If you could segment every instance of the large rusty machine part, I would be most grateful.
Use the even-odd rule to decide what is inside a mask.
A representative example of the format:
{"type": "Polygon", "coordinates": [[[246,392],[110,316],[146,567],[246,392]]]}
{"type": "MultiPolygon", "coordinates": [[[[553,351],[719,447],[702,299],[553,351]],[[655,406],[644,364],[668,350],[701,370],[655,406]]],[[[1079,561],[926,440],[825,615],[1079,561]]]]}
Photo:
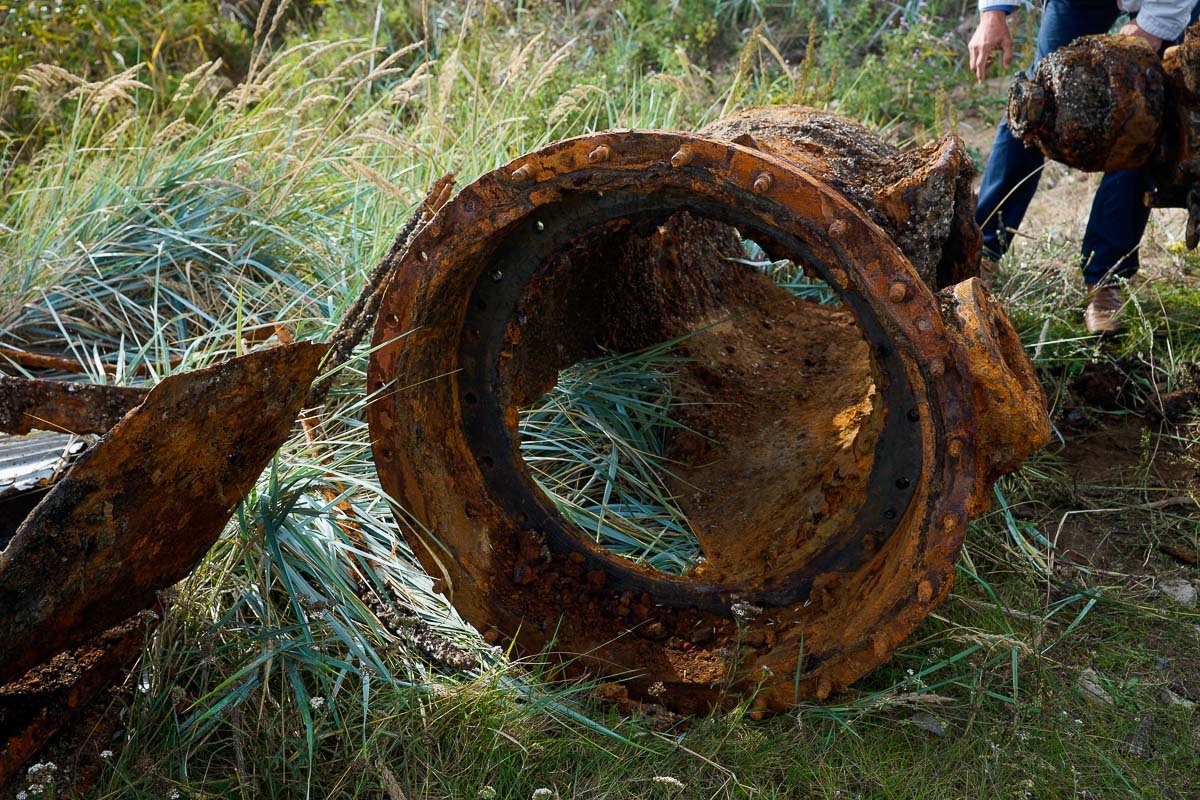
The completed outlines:
{"type": "Polygon", "coordinates": [[[1200,244],[1200,23],[1189,27],[1182,44],[1166,49],[1162,59],[1140,38],[1118,35],[1084,36],[1042,59],[1028,79],[1018,79],[1011,90],[1007,110],[1010,127],[1027,145],[1036,146],[1049,158],[1085,171],[1113,171],[1150,166],[1155,186],[1145,199],[1149,207],[1188,209],[1189,219],[1186,242],[1190,249],[1200,244]]]}
{"type": "Polygon", "coordinates": [[[898,153],[858,126],[808,108],[754,110],[716,123],[701,134],[628,130],[603,132],[552,144],[481,177],[448,202],[410,242],[387,257],[393,274],[380,309],[368,382],[374,455],[383,486],[402,509],[415,552],[459,611],[493,642],[515,641],[518,652],[556,652],[573,672],[620,678],[634,695],[685,713],[725,702],[747,687],[758,687],[758,708],[777,711],[842,689],[884,661],[948,592],[968,520],[987,506],[990,484],[1049,439],[1045,402],[1023,350],[1004,313],[977,279],[961,280],[974,266],[979,234],[970,217],[969,162],[954,136],[917,155],[898,153]],[[534,482],[519,453],[518,413],[554,384],[559,371],[605,350],[626,351],[678,337],[684,357],[677,381],[686,426],[671,444],[679,498],[704,554],[703,563],[681,576],[667,575],[612,555],[566,521],[534,482]],[[834,290],[840,307],[796,299],[745,262],[744,238],[759,244],[772,259],[789,259],[834,290]]]}

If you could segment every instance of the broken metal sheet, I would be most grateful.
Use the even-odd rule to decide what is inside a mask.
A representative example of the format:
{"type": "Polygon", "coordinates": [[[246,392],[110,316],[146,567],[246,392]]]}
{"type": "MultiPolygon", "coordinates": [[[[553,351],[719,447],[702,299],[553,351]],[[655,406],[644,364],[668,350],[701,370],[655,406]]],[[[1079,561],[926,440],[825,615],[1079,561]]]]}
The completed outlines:
{"type": "Polygon", "coordinates": [[[145,399],[148,390],[141,388],[109,386],[70,381],[32,379],[0,375],[0,432],[11,434],[25,434],[32,430],[48,430],[79,435],[84,434],[101,434],[112,428],[127,412],[145,399]]]}
{"type": "MultiPolygon", "coordinates": [[[[0,686],[0,792],[8,785],[14,789],[23,765],[109,686],[118,682],[140,654],[145,637],[151,626],[136,617],[110,629],[81,646],[60,654],[14,681],[0,686]]],[[[80,722],[69,727],[73,739],[87,739],[105,730],[111,738],[116,722],[111,709],[95,708],[80,722]]],[[[98,770],[98,762],[91,770],[82,769],[77,756],[70,787],[81,797],[98,770]]],[[[82,742],[76,742],[73,750],[78,751],[82,742]]],[[[96,737],[102,745],[107,743],[102,737],[96,737]]]]}
{"type": "Polygon", "coordinates": [[[0,500],[15,495],[47,487],[57,481],[73,456],[78,455],[87,445],[81,438],[72,435],[47,432],[39,432],[24,436],[13,436],[0,434],[0,500]]]}
{"type": "Polygon", "coordinates": [[[213,367],[168,377],[148,393],[143,402],[86,452],[28,516],[0,557],[0,684],[12,680],[56,654],[79,645],[155,602],[155,593],[182,579],[203,557],[290,430],[326,350],[324,345],[297,343],[243,356],[213,367]]]}

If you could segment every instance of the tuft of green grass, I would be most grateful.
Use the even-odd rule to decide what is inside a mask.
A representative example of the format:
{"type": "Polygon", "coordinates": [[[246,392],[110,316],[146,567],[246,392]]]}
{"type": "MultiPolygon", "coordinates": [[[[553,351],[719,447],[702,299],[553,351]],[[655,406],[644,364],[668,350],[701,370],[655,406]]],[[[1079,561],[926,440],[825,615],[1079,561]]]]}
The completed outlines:
{"type": "Polygon", "coordinates": [[[589,536],[614,553],[669,574],[683,575],[703,558],[699,544],[673,494],[671,465],[664,454],[670,433],[683,427],[670,416],[675,401],[671,387],[672,374],[681,357],[673,353],[675,341],[643,350],[584,361],[560,373],[557,383],[533,408],[523,411],[519,422],[522,455],[536,482],[552,499],[561,513],[589,536]]]}

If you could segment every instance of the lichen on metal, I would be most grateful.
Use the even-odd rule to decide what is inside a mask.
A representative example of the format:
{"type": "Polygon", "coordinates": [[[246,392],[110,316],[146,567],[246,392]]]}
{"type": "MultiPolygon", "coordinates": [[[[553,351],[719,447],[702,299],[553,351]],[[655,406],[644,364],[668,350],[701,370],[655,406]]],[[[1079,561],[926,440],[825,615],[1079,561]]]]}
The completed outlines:
{"type": "Polygon", "coordinates": [[[448,202],[410,242],[388,255],[392,276],[382,303],[368,379],[373,450],[383,486],[404,510],[414,550],[461,613],[492,641],[514,640],[521,653],[552,646],[574,672],[623,678],[634,695],[686,712],[720,704],[753,685],[762,709],[779,710],[844,688],[886,659],[948,592],[968,519],[987,507],[991,483],[1049,439],[1045,400],[1005,314],[975,278],[980,233],[971,220],[970,161],[956,136],[917,152],[901,153],[859,126],[823,112],[793,107],[748,111],[696,133],[627,130],[603,132],[551,144],[480,178],[448,202]],[[706,559],[683,576],[669,576],[616,557],[571,526],[534,482],[518,451],[518,413],[555,383],[559,371],[604,349],[625,351],[676,337],[683,342],[684,431],[671,443],[681,499],[706,559]],[[752,239],[774,259],[787,258],[830,287],[841,305],[823,306],[792,297],[745,263],[742,239],[752,239]]]}

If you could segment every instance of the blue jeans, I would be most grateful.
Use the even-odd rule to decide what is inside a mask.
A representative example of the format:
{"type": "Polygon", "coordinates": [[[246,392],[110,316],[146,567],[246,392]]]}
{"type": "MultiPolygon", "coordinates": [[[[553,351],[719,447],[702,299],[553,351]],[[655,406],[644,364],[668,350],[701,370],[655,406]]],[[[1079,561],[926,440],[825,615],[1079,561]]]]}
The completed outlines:
{"type": "MultiPolygon", "coordinates": [[[[1096,193],[1082,244],[1083,271],[1086,284],[1093,285],[1111,274],[1129,278],[1138,268],[1138,246],[1151,213],[1144,203],[1145,193],[1151,189],[1149,170],[1135,169],[1104,174],[1096,193]]],[[[1005,117],[1000,123],[992,152],[985,169],[978,197],[976,218],[983,231],[984,255],[998,259],[1006,250],[1010,240],[1006,230],[1018,229],[1037,188],[1045,156],[1035,147],[1027,147],[1011,133],[1005,117]]],[[[1121,14],[1114,0],[1048,0],[1039,32],[1034,65],[1046,55],[1081,36],[1108,32],[1121,14]]],[[[1200,7],[1199,3],[1191,16],[1195,20],[1200,7]]]]}

